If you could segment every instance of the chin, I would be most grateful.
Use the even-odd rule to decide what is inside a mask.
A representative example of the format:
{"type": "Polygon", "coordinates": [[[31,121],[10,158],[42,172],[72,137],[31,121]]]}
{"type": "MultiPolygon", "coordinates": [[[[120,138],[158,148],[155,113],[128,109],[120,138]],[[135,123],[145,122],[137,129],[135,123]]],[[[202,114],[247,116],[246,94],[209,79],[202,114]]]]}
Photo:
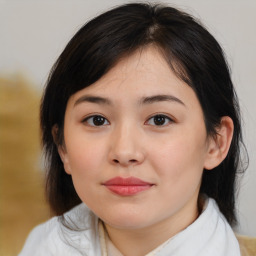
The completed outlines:
{"type": "Polygon", "coordinates": [[[149,225],[150,220],[145,219],[145,214],[141,215],[135,214],[128,214],[127,212],[124,214],[116,214],[113,216],[108,215],[106,218],[101,218],[106,224],[112,227],[120,229],[130,229],[130,230],[143,228],[149,225]]]}

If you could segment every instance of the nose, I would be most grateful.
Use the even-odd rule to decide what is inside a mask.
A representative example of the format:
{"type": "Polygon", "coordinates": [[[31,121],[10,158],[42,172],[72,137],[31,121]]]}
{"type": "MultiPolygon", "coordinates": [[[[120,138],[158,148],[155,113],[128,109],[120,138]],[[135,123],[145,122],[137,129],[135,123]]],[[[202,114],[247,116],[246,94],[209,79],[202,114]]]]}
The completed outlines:
{"type": "Polygon", "coordinates": [[[144,161],[145,157],[145,153],[143,150],[143,144],[142,139],[138,131],[133,127],[132,129],[131,125],[125,124],[120,127],[114,130],[111,138],[109,158],[112,164],[128,167],[128,166],[141,164],[144,161]]]}

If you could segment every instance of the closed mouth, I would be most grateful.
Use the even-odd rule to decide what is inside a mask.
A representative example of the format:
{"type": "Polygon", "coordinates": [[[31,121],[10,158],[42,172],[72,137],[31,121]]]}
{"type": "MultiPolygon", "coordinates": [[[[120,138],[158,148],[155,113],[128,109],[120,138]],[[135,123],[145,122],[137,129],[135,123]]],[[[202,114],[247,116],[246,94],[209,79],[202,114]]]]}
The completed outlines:
{"type": "Polygon", "coordinates": [[[102,184],[103,185],[112,192],[118,195],[123,196],[131,196],[139,193],[146,190],[150,189],[154,184],[150,183],[134,177],[123,178],[121,177],[116,177],[114,178],[109,180],[102,184]]]}

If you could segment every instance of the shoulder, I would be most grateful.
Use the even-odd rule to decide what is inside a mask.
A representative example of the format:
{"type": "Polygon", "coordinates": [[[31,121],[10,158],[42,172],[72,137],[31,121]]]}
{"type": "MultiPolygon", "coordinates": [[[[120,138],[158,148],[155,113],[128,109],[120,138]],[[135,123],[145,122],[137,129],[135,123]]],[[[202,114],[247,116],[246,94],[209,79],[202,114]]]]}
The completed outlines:
{"type": "Polygon", "coordinates": [[[213,199],[209,198],[205,198],[204,203],[203,211],[199,216],[192,224],[182,231],[173,237],[168,240],[160,249],[155,255],[162,256],[169,255],[182,256],[186,255],[195,256],[217,256],[240,256],[240,251],[239,247],[238,242],[230,226],[223,215],[221,213],[216,203],[213,199]]]}
{"type": "Polygon", "coordinates": [[[39,225],[32,230],[27,239],[22,251],[18,256],[27,256],[34,255],[32,256],[55,255],[80,255],[79,250],[81,246],[81,241],[83,241],[83,246],[90,247],[93,241],[91,234],[97,232],[93,229],[95,228],[95,223],[97,220],[90,211],[84,204],[80,204],[66,213],[61,217],[54,217],[44,223],[39,225]],[[77,241],[73,245],[72,241],[77,241]],[[81,237],[85,237],[85,239],[81,239],[81,237]]]}
{"type": "Polygon", "coordinates": [[[201,240],[203,236],[207,238],[205,247],[206,251],[209,251],[208,255],[216,255],[218,252],[218,255],[233,256],[237,255],[238,256],[240,255],[240,250],[239,245],[231,226],[229,224],[226,219],[220,211],[218,205],[214,199],[209,198],[206,202],[205,210],[202,214],[201,221],[199,217],[199,227],[201,224],[201,240]]]}
{"type": "Polygon", "coordinates": [[[42,255],[47,251],[48,251],[54,254],[57,244],[60,242],[58,233],[59,231],[59,222],[58,217],[55,217],[44,223],[39,225],[32,230],[28,237],[21,253],[20,252],[20,256],[27,256],[32,255],[33,252],[34,254],[35,255],[42,255]]]}

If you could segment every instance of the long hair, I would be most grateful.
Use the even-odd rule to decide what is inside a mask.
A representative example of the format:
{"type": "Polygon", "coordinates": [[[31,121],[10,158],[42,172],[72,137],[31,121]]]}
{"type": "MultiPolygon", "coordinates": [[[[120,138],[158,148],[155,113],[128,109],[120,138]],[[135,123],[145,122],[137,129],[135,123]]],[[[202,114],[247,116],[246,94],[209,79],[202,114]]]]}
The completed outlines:
{"type": "Polygon", "coordinates": [[[70,41],[54,65],[49,76],[41,104],[41,119],[42,141],[45,151],[47,166],[47,174],[46,189],[48,201],[55,214],[60,215],[81,202],[74,188],[71,177],[65,172],[57,150],[57,145],[64,143],[63,130],[66,105],[71,95],[95,82],[105,74],[122,58],[151,44],[158,47],[163,56],[175,74],[192,88],[196,94],[201,105],[204,115],[205,124],[208,135],[212,136],[216,135],[216,129],[220,123],[221,117],[228,116],[234,121],[234,134],[228,155],[222,163],[211,171],[204,170],[200,192],[205,194],[215,199],[221,211],[231,224],[235,223],[235,188],[237,175],[242,169],[240,162],[240,147],[243,143],[242,139],[239,106],[236,94],[230,76],[230,72],[221,47],[212,35],[194,18],[186,13],[171,7],[144,3],[132,3],[117,7],[102,14],[91,20],[80,29],[70,41]],[[58,128],[57,140],[52,137],[52,129],[55,124],[58,128]]]}

